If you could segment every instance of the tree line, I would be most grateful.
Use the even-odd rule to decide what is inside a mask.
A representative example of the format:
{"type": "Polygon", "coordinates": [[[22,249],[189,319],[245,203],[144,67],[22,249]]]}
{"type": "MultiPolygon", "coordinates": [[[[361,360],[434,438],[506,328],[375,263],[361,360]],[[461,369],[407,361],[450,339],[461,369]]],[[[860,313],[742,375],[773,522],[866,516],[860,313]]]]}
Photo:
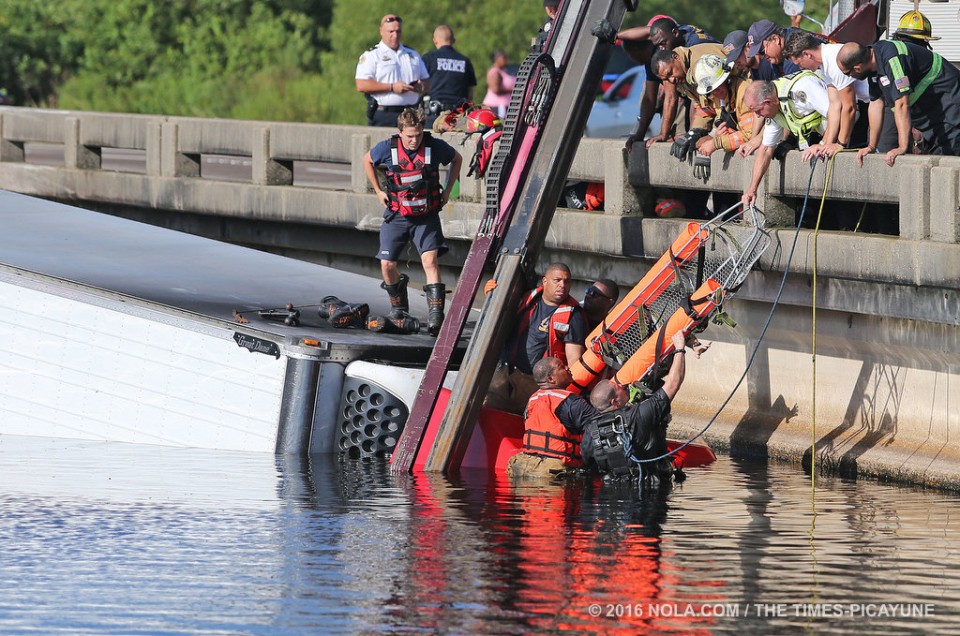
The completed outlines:
{"type": "MultiPolygon", "coordinates": [[[[545,17],[541,0],[397,0],[390,2],[382,0],[0,0],[0,88],[5,88],[12,103],[25,106],[185,116],[352,124],[364,123],[364,99],[355,91],[353,77],[359,55],[379,41],[378,26],[380,16],[391,11],[403,17],[403,42],[423,53],[433,49],[432,34],[437,24],[450,24],[457,37],[456,47],[472,59],[478,76],[477,101],[486,93],[485,76],[493,49],[504,49],[512,62],[521,62],[545,17]]],[[[755,19],[768,18],[787,24],[777,0],[727,0],[720,2],[681,0],[641,0],[637,13],[628,13],[623,26],[643,24],[654,14],[668,13],[683,23],[696,23],[720,39],[732,28],[747,28],[755,19]]],[[[808,12],[822,20],[826,12],[826,0],[808,3],[808,12]]]]}

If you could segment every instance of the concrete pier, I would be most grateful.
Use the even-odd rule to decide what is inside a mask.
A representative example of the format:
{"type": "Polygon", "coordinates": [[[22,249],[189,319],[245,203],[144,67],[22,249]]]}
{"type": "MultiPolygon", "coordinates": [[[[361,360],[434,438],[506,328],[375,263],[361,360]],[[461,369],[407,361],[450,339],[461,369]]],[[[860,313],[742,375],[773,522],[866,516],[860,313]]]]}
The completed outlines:
{"type": "MultiPolygon", "coordinates": [[[[672,435],[679,438],[698,432],[728,397],[757,349],[743,383],[704,436],[711,444],[739,452],[803,461],[815,453],[820,464],[850,475],[863,474],[960,489],[960,345],[960,157],[903,156],[892,169],[878,156],[867,157],[861,169],[849,153],[837,157],[826,200],[868,203],[898,217],[898,236],[794,230],[796,205],[806,195],[811,170],[794,151],[783,163],[773,162],[757,203],[774,227],[774,243],[727,311],[739,322],[736,329],[712,326],[701,337],[717,342],[703,360],[688,360],[688,380],[676,401],[672,435]],[[759,339],[787,270],[782,295],[765,334],[759,339]],[[798,243],[791,263],[787,262],[795,237],[798,243]],[[812,304],[816,277],[816,315],[812,304]]],[[[359,158],[392,130],[358,127],[72,112],[0,107],[0,188],[83,206],[369,274],[380,271],[374,256],[381,211],[364,178],[359,158]],[[216,176],[203,160],[212,156],[231,157],[249,164],[239,179],[216,176]],[[343,178],[311,184],[299,176],[310,166],[341,167],[343,178]],[[39,149],[53,148],[64,160],[40,165],[30,159],[39,149]],[[117,154],[134,159],[129,164],[116,161],[117,154]]],[[[601,276],[631,287],[674,239],[683,220],[649,217],[654,188],[705,189],[738,193],[748,182],[753,161],[714,154],[709,184],[693,179],[691,167],[669,156],[667,143],[624,155],[619,140],[583,139],[569,178],[605,183],[604,212],[557,211],[541,261],[567,261],[581,285],[601,276]]],[[[482,183],[465,177],[459,196],[443,213],[444,227],[453,248],[442,264],[451,282],[483,212],[482,183]]],[[[826,168],[819,165],[811,183],[814,213],[825,185],[826,168]]],[[[475,141],[451,134],[445,137],[469,159],[475,141]]],[[[413,281],[422,277],[415,254],[410,254],[413,281]]]]}

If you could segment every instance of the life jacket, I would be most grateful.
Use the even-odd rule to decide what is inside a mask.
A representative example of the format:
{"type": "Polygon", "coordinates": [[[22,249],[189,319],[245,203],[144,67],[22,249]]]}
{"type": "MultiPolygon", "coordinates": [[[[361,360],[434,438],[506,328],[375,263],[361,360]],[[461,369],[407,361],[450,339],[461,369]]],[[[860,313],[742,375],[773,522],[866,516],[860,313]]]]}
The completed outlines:
{"type": "Polygon", "coordinates": [[[425,131],[423,141],[412,158],[403,146],[398,135],[391,137],[391,162],[387,169],[389,205],[390,210],[396,212],[405,217],[416,217],[431,213],[438,213],[441,208],[441,198],[439,171],[431,162],[432,146],[432,136],[425,131]]]}
{"type": "Polygon", "coordinates": [[[490,129],[483,133],[476,145],[476,150],[470,162],[467,177],[475,175],[478,179],[484,177],[486,169],[493,155],[495,143],[502,135],[502,125],[490,129]]]}
{"type": "Polygon", "coordinates": [[[819,134],[819,130],[824,118],[817,110],[805,115],[801,115],[794,110],[792,90],[797,81],[806,77],[813,77],[821,81],[819,76],[815,72],[807,70],[802,70],[774,80],[773,83],[777,91],[783,121],[789,131],[797,137],[800,149],[804,149],[813,143],[811,136],[815,133],[819,134]]]}
{"type": "MultiPolygon", "coordinates": [[[[557,308],[550,318],[548,334],[548,344],[543,357],[556,357],[568,364],[564,347],[565,343],[563,338],[569,331],[569,326],[574,310],[579,308],[579,304],[568,295],[557,308]]],[[[538,302],[543,292],[543,287],[541,286],[530,292],[525,302],[520,308],[519,315],[521,325],[528,325],[536,308],[538,302]]],[[[525,346],[525,342],[520,342],[517,346],[525,346]]]]}
{"type": "Polygon", "coordinates": [[[583,464],[580,454],[581,435],[570,432],[560,421],[556,415],[556,410],[564,400],[574,393],[561,389],[541,389],[532,395],[528,401],[525,418],[524,452],[559,459],[567,466],[579,468],[583,464]]]}

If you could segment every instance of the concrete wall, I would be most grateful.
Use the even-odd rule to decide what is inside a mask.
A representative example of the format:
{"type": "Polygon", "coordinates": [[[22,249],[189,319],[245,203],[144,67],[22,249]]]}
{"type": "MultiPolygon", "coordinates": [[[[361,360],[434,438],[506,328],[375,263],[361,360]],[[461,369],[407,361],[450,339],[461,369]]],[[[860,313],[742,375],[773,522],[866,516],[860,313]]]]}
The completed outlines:
{"type": "MultiPolygon", "coordinates": [[[[736,329],[712,326],[703,336],[717,342],[704,361],[689,360],[689,380],[677,400],[674,435],[694,434],[717,411],[747,369],[745,380],[705,436],[713,444],[745,452],[809,461],[812,446],[823,464],[850,474],[865,473],[960,488],[960,399],[960,158],[906,156],[890,169],[879,156],[868,157],[861,169],[849,153],[837,157],[827,190],[827,201],[865,202],[899,211],[899,236],[795,230],[795,208],[811,183],[815,209],[826,184],[827,167],[820,163],[813,175],[794,151],[784,163],[774,162],[760,191],[759,204],[773,229],[774,243],[728,310],[739,323],[736,329]],[[775,314],[760,340],[796,238],[796,248],[775,314]],[[816,316],[813,311],[814,274],[816,278],[816,316]]],[[[365,180],[359,158],[390,129],[49,111],[1,107],[0,116],[0,184],[2,188],[104,210],[367,273],[379,270],[373,258],[381,211],[365,180]],[[325,161],[349,166],[349,178],[324,188],[296,183],[294,165],[298,162],[325,161]],[[246,157],[252,165],[250,180],[226,181],[204,176],[201,160],[206,154],[246,157]],[[142,169],[121,172],[103,167],[104,148],[132,149],[143,156],[142,169]],[[32,144],[63,144],[64,165],[48,166],[25,162],[32,144]]],[[[659,143],[649,152],[638,146],[628,159],[619,141],[583,139],[570,178],[605,183],[606,199],[604,212],[558,211],[540,261],[565,259],[582,282],[605,276],[631,287],[674,238],[683,220],[649,218],[655,188],[698,189],[705,187],[659,143]]],[[[453,248],[443,265],[453,276],[483,213],[483,183],[464,177],[460,197],[442,213],[453,248]]],[[[709,189],[737,193],[749,182],[752,161],[714,154],[709,189]]],[[[453,134],[447,138],[468,158],[473,153],[473,141],[453,134]]],[[[420,276],[414,255],[411,274],[420,276]]]]}

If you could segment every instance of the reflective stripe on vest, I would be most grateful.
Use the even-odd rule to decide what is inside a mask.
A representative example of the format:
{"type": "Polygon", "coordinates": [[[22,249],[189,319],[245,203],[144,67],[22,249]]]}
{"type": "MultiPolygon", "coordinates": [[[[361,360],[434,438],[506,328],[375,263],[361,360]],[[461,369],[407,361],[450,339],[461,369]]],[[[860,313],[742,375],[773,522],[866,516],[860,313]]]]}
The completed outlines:
{"type": "Polygon", "coordinates": [[[817,131],[823,120],[823,116],[816,110],[806,115],[800,116],[794,109],[792,101],[792,89],[797,81],[805,77],[812,77],[820,79],[814,71],[802,70],[780,78],[773,80],[781,106],[780,110],[783,120],[787,125],[788,130],[800,140],[802,146],[807,144],[807,137],[812,133],[817,131]]]}
{"type": "MultiPolygon", "coordinates": [[[[543,357],[557,357],[568,365],[565,349],[565,340],[557,335],[561,333],[565,335],[569,332],[569,325],[574,309],[579,308],[579,304],[568,296],[549,317],[548,339],[547,346],[543,357]]],[[[542,285],[531,292],[522,306],[519,313],[520,317],[519,324],[523,327],[528,324],[536,308],[543,289],[542,285]]],[[[518,342],[517,346],[526,346],[525,342],[518,342]]]]}
{"type": "Polygon", "coordinates": [[[569,431],[557,417],[556,410],[564,400],[571,396],[572,392],[561,389],[541,389],[532,395],[528,401],[525,420],[524,451],[531,454],[559,459],[566,465],[574,467],[581,466],[580,446],[581,436],[569,431]]]}
{"type": "Polygon", "coordinates": [[[411,157],[400,141],[399,135],[394,135],[391,139],[391,161],[387,173],[389,184],[388,192],[390,209],[406,217],[423,215],[432,212],[439,212],[441,205],[441,196],[438,173],[431,164],[432,152],[432,138],[428,133],[424,133],[424,138],[415,155],[411,157]]]}
{"type": "MultiPolygon", "coordinates": [[[[922,96],[926,90],[940,74],[942,69],[943,59],[939,54],[931,51],[933,57],[933,61],[931,67],[907,98],[909,106],[913,106],[922,96]]],[[[895,75],[901,76],[905,76],[901,63],[898,58],[893,58],[889,61],[891,69],[895,75]]],[[[893,41],[899,55],[907,56],[909,53],[905,43],[897,40],[893,41]]],[[[896,86],[895,80],[893,85],[896,86]]]]}

